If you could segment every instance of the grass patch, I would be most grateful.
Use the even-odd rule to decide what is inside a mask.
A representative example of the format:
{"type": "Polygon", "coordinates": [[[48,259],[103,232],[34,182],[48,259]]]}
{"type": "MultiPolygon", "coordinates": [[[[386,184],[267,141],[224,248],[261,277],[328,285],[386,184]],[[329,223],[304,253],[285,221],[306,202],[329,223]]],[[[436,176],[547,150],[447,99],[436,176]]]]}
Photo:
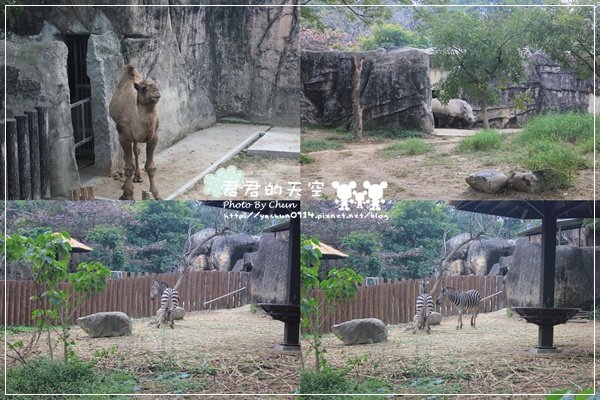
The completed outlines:
{"type": "Polygon", "coordinates": [[[433,148],[433,146],[421,139],[415,138],[411,138],[404,141],[394,143],[389,145],[380,151],[382,156],[391,158],[393,157],[397,157],[401,155],[417,155],[424,154],[430,152],[433,148]]]}
{"type": "MultiPolygon", "coordinates": [[[[300,383],[301,393],[318,394],[345,394],[345,396],[325,396],[329,399],[381,399],[382,394],[389,393],[390,387],[388,384],[376,379],[363,379],[357,380],[349,376],[345,369],[339,369],[328,367],[318,372],[313,370],[302,370],[300,376],[300,383]],[[363,394],[362,396],[351,396],[351,394],[363,394]],[[365,396],[364,394],[372,394],[375,396],[365,396]]],[[[302,400],[320,399],[324,396],[314,396],[300,395],[302,400]]]]}
{"type": "MultiPolygon", "coordinates": [[[[121,371],[107,371],[94,368],[94,363],[75,359],[65,362],[51,360],[47,358],[40,358],[29,361],[27,365],[9,368],[7,372],[7,392],[12,393],[71,394],[84,394],[88,393],[97,394],[126,393],[132,393],[136,382],[134,377],[121,371]]],[[[18,397],[23,400],[29,398],[40,399],[34,396],[28,397],[18,397]]],[[[107,398],[104,396],[98,396],[97,398],[107,398]]],[[[86,399],[95,398],[87,396],[86,399]]]]}
{"type": "Polygon", "coordinates": [[[345,146],[337,140],[330,138],[329,139],[307,140],[303,140],[301,143],[301,151],[306,153],[325,150],[340,150],[345,146]]]}
{"type": "Polygon", "coordinates": [[[567,143],[558,143],[551,141],[540,141],[535,142],[535,145],[527,146],[527,151],[521,161],[526,168],[535,171],[540,171],[543,173],[546,187],[550,189],[565,188],[570,186],[572,182],[574,172],[579,169],[586,167],[586,160],[577,154],[574,146],[567,143]]]}
{"type": "Polygon", "coordinates": [[[502,135],[497,130],[491,129],[487,129],[479,132],[472,136],[463,138],[459,143],[458,148],[458,152],[483,151],[487,151],[500,148],[502,144],[502,135]]]}
{"type": "Polygon", "coordinates": [[[584,113],[563,113],[559,114],[550,114],[538,116],[527,123],[517,140],[517,143],[526,144],[534,144],[539,141],[543,141],[566,142],[575,145],[582,142],[593,140],[594,125],[593,124],[593,114],[584,113]]]}
{"type": "Polygon", "coordinates": [[[316,161],[315,158],[309,156],[304,154],[300,154],[300,164],[304,165],[313,163],[316,161]]]}

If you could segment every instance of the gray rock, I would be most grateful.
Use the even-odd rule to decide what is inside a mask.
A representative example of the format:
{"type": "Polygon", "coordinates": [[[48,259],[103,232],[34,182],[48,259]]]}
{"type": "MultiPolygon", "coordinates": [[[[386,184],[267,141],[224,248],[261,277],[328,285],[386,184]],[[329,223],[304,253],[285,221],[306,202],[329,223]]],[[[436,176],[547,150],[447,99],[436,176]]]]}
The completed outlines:
{"type": "Polygon", "coordinates": [[[253,261],[252,278],[252,303],[286,303],[287,285],[289,275],[288,268],[288,263],[289,235],[285,234],[269,234],[261,236],[258,251],[253,261]]]}
{"type": "Polygon", "coordinates": [[[485,239],[471,242],[466,259],[466,264],[471,273],[478,275],[486,275],[494,264],[498,263],[501,257],[511,256],[514,250],[515,241],[501,238],[494,238],[492,239],[485,239]]]}
{"type": "Polygon", "coordinates": [[[181,307],[176,307],[173,314],[173,319],[176,320],[180,320],[184,319],[185,313],[185,309],[181,307]]]}
{"type": "Polygon", "coordinates": [[[382,321],[375,318],[368,318],[364,319],[356,319],[344,322],[340,324],[334,325],[331,328],[336,337],[342,341],[347,345],[366,344],[371,344],[381,342],[387,340],[387,325],[382,321]]]}
{"type": "Polygon", "coordinates": [[[243,259],[238,259],[240,260],[237,260],[234,266],[231,271],[234,272],[240,272],[244,270],[244,264],[243,259]]]}
{"type": "Polygon", "coordinates": [[[447,105],[442,104],[438,99],[434,98],[432,101],[432,110],[436,129],[437,128],[448,128],[467,129],[472,127],[475,121],[475,117],[471,105],[465,101],[460,99],[450,99],[447,105]]]}
{"type": "Polygon", "coordinates": [[[110,337],[131,335],[132,331],[132,320],[128,315],[122,312],[101,312],[78,318],[77,323],[81,328],[93,338],[100,337],[110,337]]]}
{"type": "Polygon", "coordinates": [[[492,267],[487,274],[489,276],[493,276],[500,275],[500,265],[499,263],[495,263],[492,267]]]}
{"type": "Polygon", "coordinates": [[[544,182],[542,173],[538,172],[528,171],[518,171],[512,173],[509,179],[509,183],[512,188],[518,191],[529,193],[538,193],[544,189],[544,182]]]}
{"type": "Polygon", "coordinates": [[[438,312],[433,311],[430,316],[430,317],[429,321],[430,325],[438,325],[441,323],[442,319],[442,315],[438,312]]]}
{"type": "Polygon", "coordinates": [[[257,238],[253,236],[245,234],[235,234],[231,235],[221,236],[215,238],[212,243],[210,254],[208,258],[211,268],[221,271],[228,271],[232,270],[237,260],[242,259],[244,253],[258,250],[259,246],[257,238]]]}
{"type": "Polygon", "coordinates": [[[66,197],[70,189],[75,189],[79,187],[79,175],[75,158],[73,132],[70,109],[70,98],[68,80],[66,67],[68,51],[66,45],[61,41],[16,43],[7,41],[6,63],[8,71],[6,107],[7,117],[22,115],[25,110],[34,110],[36,106],[43,106],[48,107],[48,117],[50,152],[50,181],[52,197],[66,197]]]}
{"type": "Polygon", "coordinates": [[[481,192],[488,193],[496,193],[503,189],[506,185],[508,181],[508,177],[500,171],[494,170],[483,170],[472,174],[466,178],[466,182],[473,188],[481,192]]]}
{"type": "MultiPolygon", "coordinates": [[[[447,240],[440,252],[440,257],[445,257],[449,254],[458,246],[472,236],[466,232],[455,236],[447,240]]],[[[454,253],[454,255],[450,261],[460,259],[464,259],[466,256],[468,251],[469,243],[464,245],[454,253]]]]}
{"type": "MultiPolygon", "coordinates": [[[[574,307],[586,309],[591,309],[593,304],[594,282],[594,253],[597,260],[600,256],[600,248],[590,247],[577,247],[560,245],[556,249],[557,254],[556,263],[555,307],[574,307]]],[[[505,279],[510,304],[514,306],[540,306],[539,294],[541,259],[541,245],[525,240],[519,240],[516,245],[513,256],[509,258],[509,269],[505,279]]],[[[596,274],[595,286],[600,287],[600,274],[596,274]]]]}
{"type": "Polygon", "coordinates": [[[429,55],[417,49],[401,49],[390,53],[376,51],[366,52],[349,52],[327,51],[318,52],[301,51],[301,76],[304,94],[311,106],[304,105],[303,110],[308,114],[302,119],[308,123],[318,123],[328,125],[343,125],[352,117],[352,103],[351,98],[353,69],[351,57],[364,58],[362,75],[361,104],[363,108],[363,123],[366,128],[402,127],[432,133],[434,123],[431,108],[431,84],[429,78],[429,55]]]}
{"type": "Polygon", "coordinates": [[[109,175],[116,170],[124,166],[124,160],[115,125],[109,116],[108,108],[110,101],[110,95],[115,92],[118,81],[117,77],[121,75],[124,62],[120,50],[120,43],[115,33],[107,32],[101,35],[90,35],[88,40],[87,61],[87,73],[90,79],[92,100],[92,112],[94,132],[94,153],[95,157],[94,164],[97,173],[101,175],[109,175]]]}

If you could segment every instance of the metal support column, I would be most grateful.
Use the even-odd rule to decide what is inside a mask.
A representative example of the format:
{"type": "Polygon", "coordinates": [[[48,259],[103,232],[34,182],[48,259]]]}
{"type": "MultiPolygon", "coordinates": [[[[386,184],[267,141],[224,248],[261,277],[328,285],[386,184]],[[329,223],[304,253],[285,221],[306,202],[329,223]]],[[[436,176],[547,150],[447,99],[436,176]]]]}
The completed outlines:
{"type": "MultiPolygon", "coordinates": [[[[542,219],[541,260],[540,299],[541,307],[554,308],[555,276],[556,254],[556,246],[557,242],[556,238],[557,222],[555,215],[547,215],[542,219]]],[[[538,345],[537,348],[542,349],[554,349],[553,342],[553,325],[539,325],[538,345]]]]}

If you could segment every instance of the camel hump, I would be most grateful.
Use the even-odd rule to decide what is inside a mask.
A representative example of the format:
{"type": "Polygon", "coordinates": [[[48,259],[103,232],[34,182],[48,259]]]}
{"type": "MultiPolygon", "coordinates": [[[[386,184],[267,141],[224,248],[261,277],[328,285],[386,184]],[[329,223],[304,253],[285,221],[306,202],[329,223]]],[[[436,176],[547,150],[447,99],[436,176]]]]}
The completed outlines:
{"type": "Polygon", "coordinates": [[[135,75],[136,70],[134,66],[127,64],[129,65],[125,65],[124,69],[124,73],[128,75],[133,76],[135,75]]]}

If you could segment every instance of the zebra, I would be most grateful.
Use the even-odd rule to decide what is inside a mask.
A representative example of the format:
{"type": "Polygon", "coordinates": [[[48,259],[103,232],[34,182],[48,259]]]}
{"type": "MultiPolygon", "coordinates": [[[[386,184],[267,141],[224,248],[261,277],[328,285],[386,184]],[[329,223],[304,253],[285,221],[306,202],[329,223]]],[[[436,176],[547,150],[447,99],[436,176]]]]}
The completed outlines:
{"type": "Polygon", "coordinates": [[[457,329],[462,329],[463,325],[462,320],[462,315],[470,311],[471,311],[471,325],[474,329],[476,326],[476,318],[479,310],[479,306],[482,298],[479,292],[475,290],[470,290],[463,292],[450,287],[446,287],[442,291],[436,302],[439,306],[447,298],[455,304],[459,311],[457,329]]]}
{"type": "Polygon", "coordinates": [[[421,293],[416,300],[416,313],[414,317],[413,324],[413,333],[416,334],[417,330],[422,330],[425,326],[427,334],[430,334],[430,317],[432,312],[434,308],[434,302],[432,296],[428,293],[421,293]]]}
{"type": "Polygon", "coordinates": [[[179,296],[177,290],[168,287],[166,283],[161,281],[155,280],[152,284],[150,295],[150,299],[153,300],[157,295],[161,295],[161,304],[157,314],[158,319],[157,328],[160,328],[161,323],[169,321],[171,329],[174,329],[174,324],[173,320],[175,309],[179,304],[179,296]]]}

